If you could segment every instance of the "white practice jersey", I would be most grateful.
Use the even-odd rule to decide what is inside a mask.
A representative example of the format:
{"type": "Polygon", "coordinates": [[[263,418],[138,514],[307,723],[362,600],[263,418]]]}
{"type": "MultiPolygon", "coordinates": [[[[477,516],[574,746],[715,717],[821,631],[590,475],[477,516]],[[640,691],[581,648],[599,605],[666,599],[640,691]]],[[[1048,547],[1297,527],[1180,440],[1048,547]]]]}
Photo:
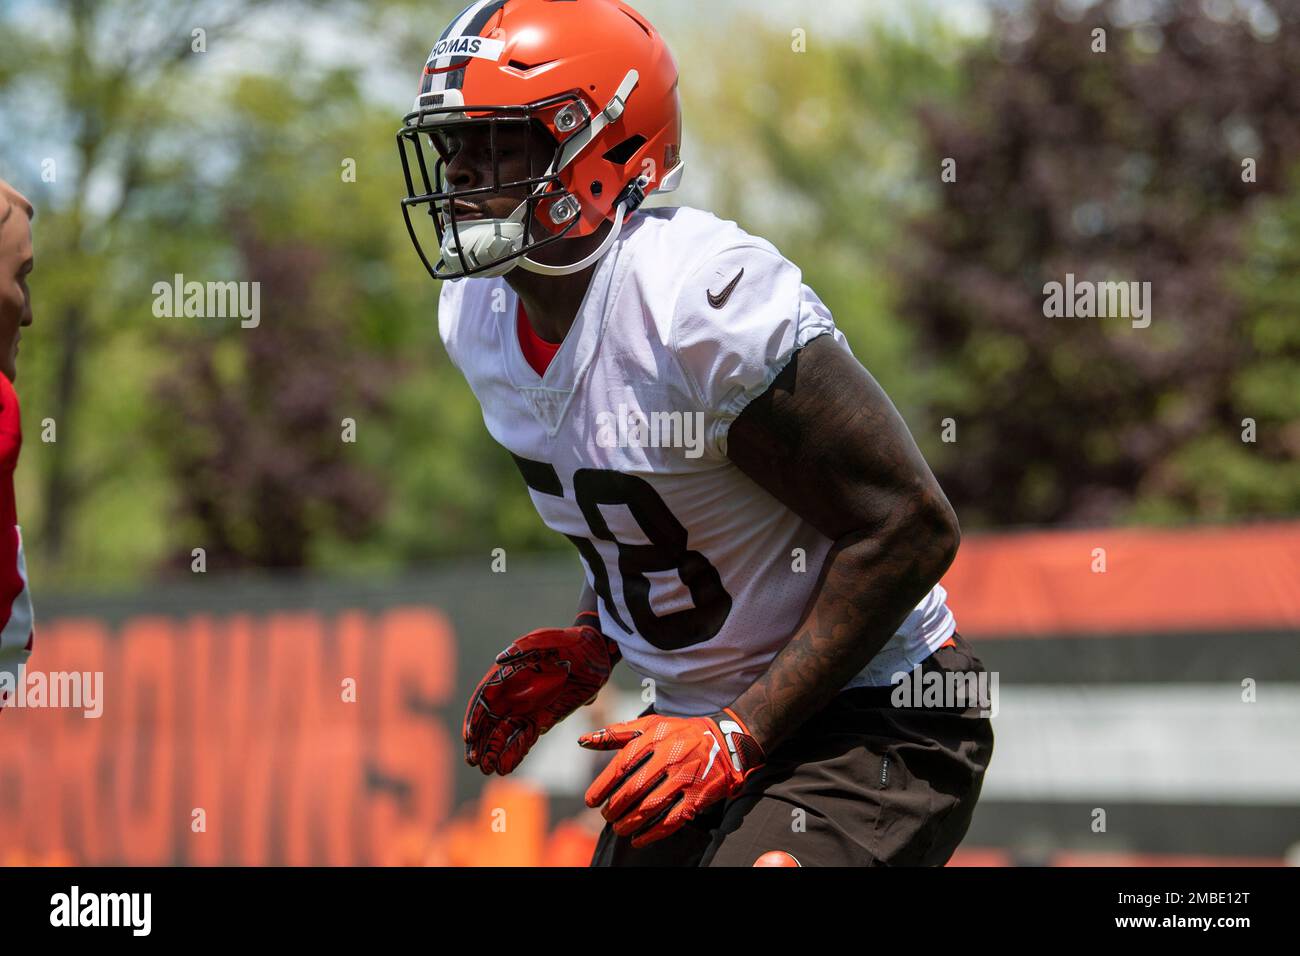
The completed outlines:
{"type": "MultiPolygon", "coordinates": [[[[655,710],[666,715],[693,716],[719,711],[757,679],[792,636],[808,603],[832,542],[746,476],[726,455],[728,428],[747,403],[767,389],[795,351],[822,334],[849,348],[826,307],[774,245],[706,212],[684,207],[638,210],[596,269],[575,321],[544,375],[539,377],[524,356],[516,331],[517,297],[501,277],[443,282],[438,325],[449,354],[475,392],[490,435],[514,456],[543,522],[575,543],[597,596],[603,631],[618,643],[627,666],[655,683],[655,710]]],[[[895,673],[913,669],[951,636],[956,624],[937,585],[865,669],[846,686],[887,685],[895,673]]]]}

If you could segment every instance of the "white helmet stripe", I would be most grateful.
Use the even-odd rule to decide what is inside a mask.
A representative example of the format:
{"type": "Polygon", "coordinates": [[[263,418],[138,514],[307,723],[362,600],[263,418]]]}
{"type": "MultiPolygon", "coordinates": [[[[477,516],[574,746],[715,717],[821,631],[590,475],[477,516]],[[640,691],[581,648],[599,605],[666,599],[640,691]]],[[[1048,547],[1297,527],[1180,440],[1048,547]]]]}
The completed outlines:
{"type": "MultiPolygon", "coordinates": [[[[493,10],[488,11],[488,16],[504,5],[504,0],[476,0],[457,17],[439,39],[439,43],[445,40],[459,38],[466,35],[477,35],[487,21],[487,16],[478,19],[489,5],[493,10]]],[[[448,70],[432,76],[432,84],[427,92],[438,92],[446,89],[449,78],[459,71],[448,70]]],[[[449,67],[460,55],[451,53],[435,59],[432,55],[425,65],[440,68],[449,67]]]]}

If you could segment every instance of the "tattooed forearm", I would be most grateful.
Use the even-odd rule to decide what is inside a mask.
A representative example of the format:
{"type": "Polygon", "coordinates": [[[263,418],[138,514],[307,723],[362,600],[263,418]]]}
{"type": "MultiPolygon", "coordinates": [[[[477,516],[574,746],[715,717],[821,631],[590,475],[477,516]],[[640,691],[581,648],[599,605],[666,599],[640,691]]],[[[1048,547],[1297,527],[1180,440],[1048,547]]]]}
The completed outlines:
{"type": "Polygon", "coordinates": [[[807,345],[766,392],[747,407],[729,431],[729,456],[750,477],[833,541],[811,602],[797,630],[767,670],[732,706],[768,749],[822,707],[875,656],[951,563],[959,537],[956,519],[892,403],[861,365],[827,335],[807,345]]]}
{"type": "Polygon", "coordinates": [[[746,721],[755,737],[768,750],[819,710],[878,653],[919,601],[939,579],[955,546],[947,531],[922,518],[924,505],[885,532],[851,542],[837,543],[826,559],[813,602],[791,639],[763,675],[737,699],[732,708],[746,721]]]}

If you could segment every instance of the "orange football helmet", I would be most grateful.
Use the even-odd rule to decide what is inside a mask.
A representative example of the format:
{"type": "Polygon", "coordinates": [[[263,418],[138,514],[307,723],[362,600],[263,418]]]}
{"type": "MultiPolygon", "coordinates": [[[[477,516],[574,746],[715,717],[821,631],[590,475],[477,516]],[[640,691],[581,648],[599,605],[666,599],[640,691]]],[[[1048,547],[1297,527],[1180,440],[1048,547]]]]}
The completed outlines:
{"type": "Polygon", "coordinates": [[[501,275],[518,266],[541,274],[562,275],[583,270],[608,252],[627,218],[651,192],[670,192],[681,181],[681,122],[677,64],[662,37],[641,15],[620,0],[477,0],[457,15],[441,34],[425,65],[416,102],[397,135],[407,190],[402,209],[413,244],[429,273],[438,279],[501,275]],[[561,239],[594,234],[607,220],[613,223],[602,245],[580,261],[557,266],[535,262],[528,254],[561,239]],[[456,187],[448,180],[447,167],[472,132],[487,144],[482,185],[456,187]],[[521,189],[525,197],[506,219],[465,216],[479,198],[521,189]],[[501,181],[501,145],[508,142],[526,152],[526,177],[501,181]],[[425,207],[436,233],[439,255],[433,264],[416,227],[418,207],[425,207]],[[545,168],[538,172],[530,151],[546,140],[553,151],[545,168]],[[432,164],[426,156],[426,145],[437,152],[432,164]]]}

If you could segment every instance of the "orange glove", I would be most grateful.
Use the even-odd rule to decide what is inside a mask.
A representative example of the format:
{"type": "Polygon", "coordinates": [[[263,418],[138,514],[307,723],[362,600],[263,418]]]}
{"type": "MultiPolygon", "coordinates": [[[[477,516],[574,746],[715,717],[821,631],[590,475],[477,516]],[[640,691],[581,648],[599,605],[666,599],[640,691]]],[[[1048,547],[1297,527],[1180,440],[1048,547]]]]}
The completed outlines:
{"type": "MultiPolygon", "coordinates": [[[[499,654],[470,698],[463,725],[467,762],[485,773],[507,774],[516,768],[538,737],[584,704],[592,702],[620,657],[617,644],[586,623],[570,627],[537,629],[521,637],[499,654]]],[[[578,621],[599,619],[593,614],[583,614],[578,621]]]]}
{"type": "Polygon", "coordinates": [[[713,803],[737,795],[746,780],[766,760],[762,748],[735,713],[728,709],[707,717],[679,718],[654,715],[616,724],[582,736],[578,744],[591,750],[621,749],[586,792],[586,804],[593,809],[608,801],[601,813],[620,837],[631,836],[634,849],[666,837],[713,803]]]}

